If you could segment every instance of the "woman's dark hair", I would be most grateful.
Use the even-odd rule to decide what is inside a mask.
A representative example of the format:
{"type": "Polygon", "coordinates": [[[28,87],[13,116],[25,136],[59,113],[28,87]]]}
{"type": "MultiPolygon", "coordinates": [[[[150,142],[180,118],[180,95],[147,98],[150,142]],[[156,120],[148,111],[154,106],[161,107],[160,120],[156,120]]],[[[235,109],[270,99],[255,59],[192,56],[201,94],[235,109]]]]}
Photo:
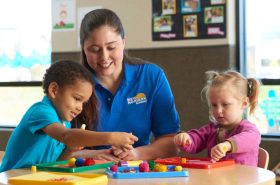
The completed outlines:
{"type": "Polygon", "coordinates": [[[83,109],[79,116],[75,119],[80,124],[86,123],[88,129],[90,129],[94,126],[92,125],[97,122],[98,114],[97,104],[97,100],[94,89],[94,82],[93,82],[91,73],[85,68],[80,64],[77,62],[69,60],[60,60],[62,61],[57,61],[55,62],[47,69],[45,74],[43,78],[43,89],[45,94],[48,95],[48,88],[50,84],[50,83],[55,82],[59,85],[58,86],[62,88],[68,85],[72,85],[80,80],[82,81],[86,81],[92,84],[93,90],[92,94],[90,98],[87,103],[84,104],[83,109]]]}
{"type": "MultiPolygon", "coordinates": [[[[83,46],[85,41],[89,36],[91,32],[103,26],[107,26],[113,28],[113,30],[120,35],[123,40],[125,37],[124,29],[120,19],[117,15],[117,14],[112,11],[108,9],[96,9],[92,11],[91,11],[85,15],[81,23],[80,32],[80,44],[82,49],[81,56],[82,60],[82,64],[89,70],[94,73],[94,71],[88,64],[85,53],[83,49],[83,46]]],[[[125,61],[131,64],[140,64],[147,63],[141,59],[137,58],[130,57],[124,52],[124,61],[125,61]]]]}

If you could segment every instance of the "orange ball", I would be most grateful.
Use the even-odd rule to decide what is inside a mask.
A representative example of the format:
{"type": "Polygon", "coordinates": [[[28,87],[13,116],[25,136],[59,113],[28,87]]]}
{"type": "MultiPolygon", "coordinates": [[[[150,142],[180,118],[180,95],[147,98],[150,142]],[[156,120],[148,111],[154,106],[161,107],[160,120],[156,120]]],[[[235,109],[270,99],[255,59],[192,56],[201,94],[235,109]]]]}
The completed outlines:
{"type": "Polygon", "coordinates": [[[76,165],[75,166],[76,158],[70,158],[68,161],[68,165],[72,167],[75,167],[76,165]]]}

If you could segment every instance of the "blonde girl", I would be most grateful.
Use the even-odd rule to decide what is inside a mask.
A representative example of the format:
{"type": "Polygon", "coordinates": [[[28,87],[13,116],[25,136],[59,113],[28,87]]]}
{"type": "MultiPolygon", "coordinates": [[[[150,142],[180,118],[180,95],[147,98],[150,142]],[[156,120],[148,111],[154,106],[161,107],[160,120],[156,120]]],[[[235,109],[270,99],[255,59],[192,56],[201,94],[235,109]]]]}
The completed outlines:
{"type": "Polygon", "coordinates": [[[236,71],[231,70],[222,72],[210,71],[206,72],[207,76],[207,82],[201,93],[205,95],[205,96],[209,106],[210,122],[198,129],[193,129],[187,132],[179,132],[174,138],[175,144],[188,153],[198,153],[207,147],[208,153],[208,157],[211,157],[213,161],[217,161],[221,159],[234,159],[236,163],[249,165],[253,166],[257,166],[258,160],[258,150],[261,139],[261,136],[256,126],[244,118],[245,110],[248,108],[251,115],[256,109],[260,83],[255,78],[246,78],[236,71]]]}

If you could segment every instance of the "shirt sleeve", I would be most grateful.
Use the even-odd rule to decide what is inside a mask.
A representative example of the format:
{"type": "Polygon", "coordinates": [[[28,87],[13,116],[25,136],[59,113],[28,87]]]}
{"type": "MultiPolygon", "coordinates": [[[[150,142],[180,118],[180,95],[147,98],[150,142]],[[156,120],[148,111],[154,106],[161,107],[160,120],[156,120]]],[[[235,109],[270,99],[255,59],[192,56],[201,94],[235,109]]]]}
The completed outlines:
{"type": "Polygon", "coordinates": [[[250,151],[255,149],[258,148],[261,140],[261,135],[256,126],[253,124],[249,122],[246,122],[242,124],[237,128],[236,134],[235,134],[231,137],[227,139],[232,145],[232,153],[241,153],[250,151]]]}
{"type": "Polygon", "coordinates": [[[198,129],[192,129],[187,132],[192,140],[192,144],[187,146],[185,146],[184,145],[183,150],[189,153],[197,153],[203,150],[207,147],[207,143],[211,142],[211,139],[212,141],[214,137],[213,136],[215,132],[214,129],[215,128],[210,125],[212,124],[207,124],[198,129]]]}
{"type": "Polygon", "coordinates": [[[46,126],[53,123],[59,123],[61,122],[55,110],[51,106],[43,104],[41,104],[33,108],[33,110],[30,115],[28,121],[29,130],[34,134],[46,126]]]}
{"type": "Polygon", "coordinates": [[[153,102],[151,115],[152,125],[152,131],[155,137],[158,137],[167,134],[175,133],[174,134],[180,130],[180,123],[178,113],[176,109],[173,95],[167,79],[163,71],[159,70],[158,78],[157,79],[157,83],[155,87],[154,99],[153,102]]]}

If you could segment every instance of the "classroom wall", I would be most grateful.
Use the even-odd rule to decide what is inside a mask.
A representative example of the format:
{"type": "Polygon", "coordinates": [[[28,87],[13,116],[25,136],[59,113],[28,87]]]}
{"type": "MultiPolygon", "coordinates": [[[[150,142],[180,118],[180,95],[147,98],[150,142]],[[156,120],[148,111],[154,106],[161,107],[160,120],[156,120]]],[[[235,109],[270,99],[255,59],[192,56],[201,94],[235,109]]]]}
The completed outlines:
{"type": "MultiPolygon", "coordinates": [[[[152,29],[152,0],[116,0],[112,1],[96,0],[76,0],[77,11],[76,13],[79,18],[79,10],[83,8],[94,8],[99,7],[111,9],[118,14],[120,18],[125,29],[126,39],[126,48],[133,49],[163,48],[177,47],[202,46],[225,45],[230,45],[234,44],[235,40],[235,0],[231,0],[227,1],[227,34],[225,38],[215,39],[193,39],[186,41],[187,40],[167,41],[152,41],[152,37],[151,33],[152,29]]],[[[77,37],[79,31],[79,27],[77,24],[76,28],[78,29],[71,31],[54,31],[52,34],[52,48],[54,52],[75,52],[80,50],[77,37]]]]}

